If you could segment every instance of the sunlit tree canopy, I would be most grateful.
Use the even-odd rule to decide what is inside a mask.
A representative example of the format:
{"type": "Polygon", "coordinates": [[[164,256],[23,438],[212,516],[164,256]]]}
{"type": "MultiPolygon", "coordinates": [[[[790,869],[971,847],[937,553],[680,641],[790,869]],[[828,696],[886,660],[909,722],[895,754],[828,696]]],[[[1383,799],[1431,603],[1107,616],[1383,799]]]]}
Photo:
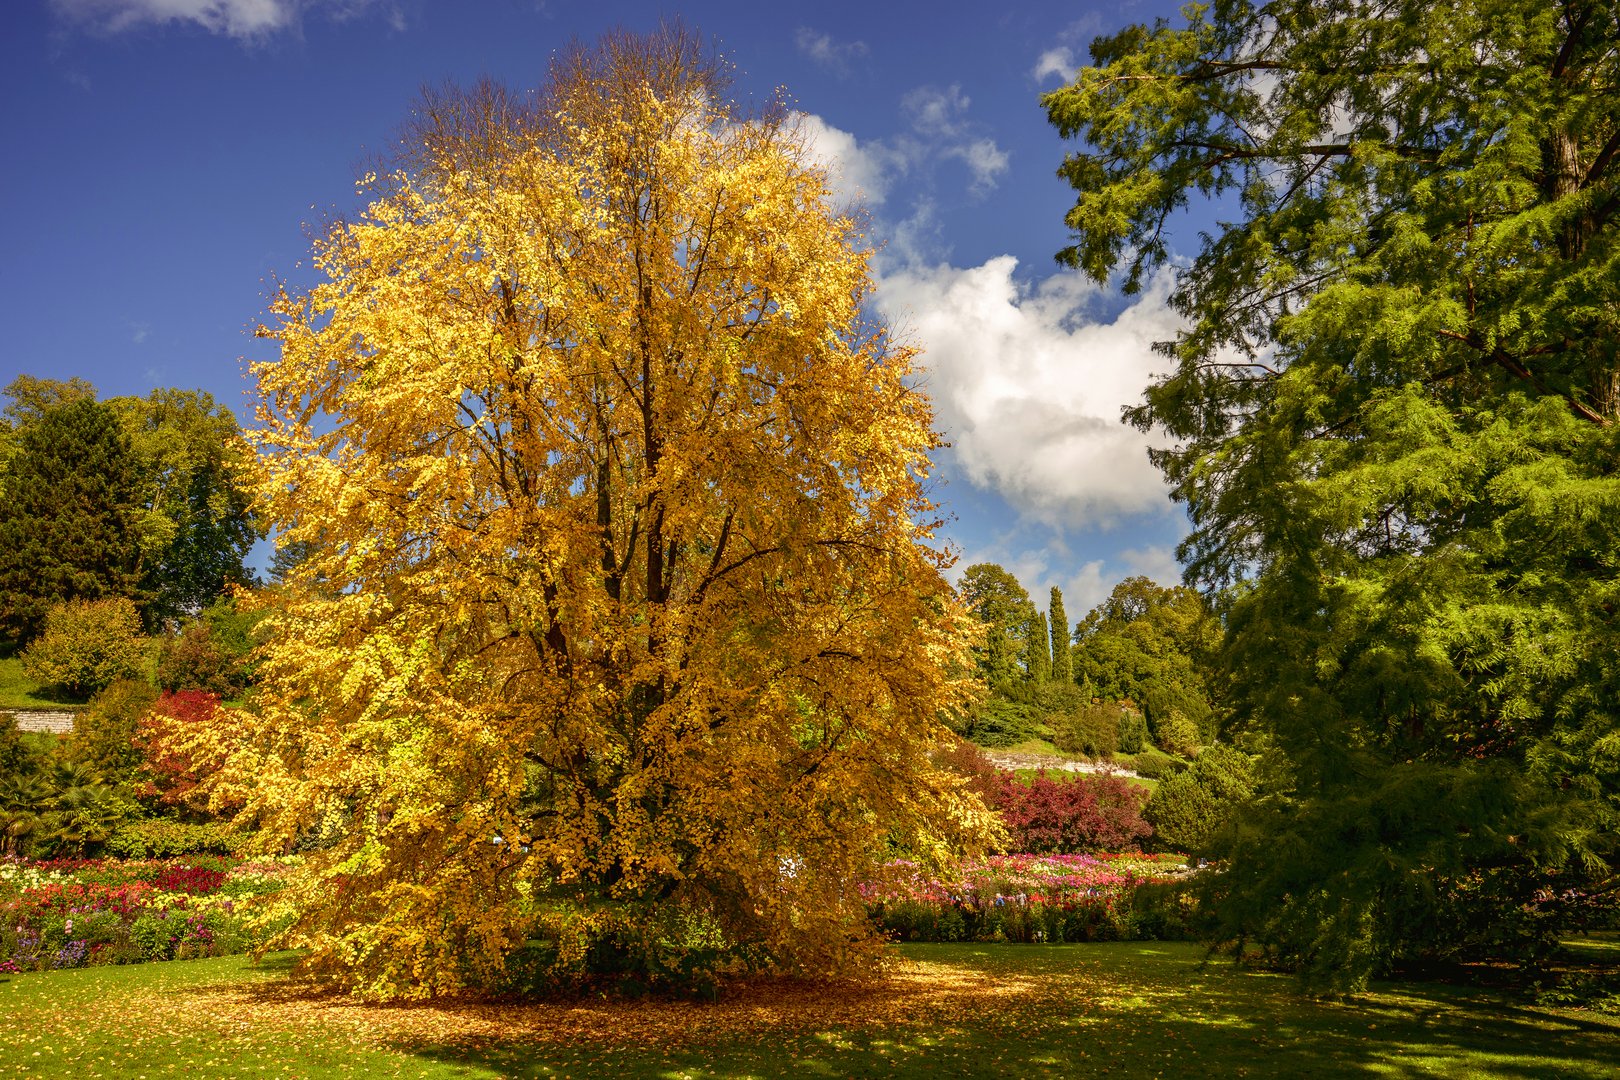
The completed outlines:
{"type": "Polygon", "coordinates": [[[408,129],[399,167],[375,178],[365,211],[330,228],[315,246],[322,283],[277,297],[267,335],[281,358],[258,366],[265,502],[285,544],[305,545],[277,599],[257,716],[218,793],[243,792],[268,841],[312,848],[293,938],[309,946],[311,967],[342,972],[365,993],[421,995],[452,989],[609,967],[672,979],[741,962],[816,971],[858,960],[871,938],[855,882],[896,851],[931,861],[985,836],[987,811],[928,759],[947,734],[939,719],[966,696],[968,621],[944,580],[924,484],[935,439],[928,402],[914,386],[915,357],[865,318],[869,253],[856,220],[833,211],[826,179],[779,108],[748,116],[727,103],[720,68],[691,33],[667,29],[647,39],[621,35],[561,55],[537,96],[486,86],[428,96],[408,129]]]}

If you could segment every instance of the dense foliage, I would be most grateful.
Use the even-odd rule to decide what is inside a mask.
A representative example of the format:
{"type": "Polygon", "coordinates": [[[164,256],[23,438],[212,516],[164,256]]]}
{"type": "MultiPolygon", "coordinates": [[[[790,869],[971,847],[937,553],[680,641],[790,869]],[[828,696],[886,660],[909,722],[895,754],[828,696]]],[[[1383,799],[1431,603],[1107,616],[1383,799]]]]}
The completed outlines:
{"type": "Polygon", "coordinates": [[[136,527],[139,511],[139,463],[111,408],[84,397],[49,409],[15,436],[0,481],[0,648],[17,649],[37,636],[52,605],[74,600],[137,596],[141,553],[136,527]]]}
{"type": "Polygon", "coordinates": [[[155,390],[147,398],[116,398],[98,404],[93,386],[81,379],[59,380],[21,375],[4,388],[9,403],[0,414],[0,540],[0,645],[22,646],[38,634],[47,608],[68,600],[123,597],[135,603],[148,630],[166,628],[216,602],[228,588],[253,582],[243,560],[262,532],[251,505],[252,455],[231,412],[202,391],[155,390]]]}
{"type": "Polygon", "coordinates": [[[144,398],[115,398],[107,403],[117,413],[141,465],[139,501],[142,512],[138,524],[143,550],[141,588],[148,624],[155,627],[193,615],[218,600],[229,587],[250,585],[253,579],[243,560],[262,532],[252,508],[252,451],[243,438],[234,415],[205,392],[159,389],[144,398]]]}
{"type": "Polygon", "coordinates": [[[1076,628],[1073,651],[1075,675],[1106,701],[1131,701],[1143,712],[1152,737],[1162,745],[1167,735],[1180,735],[1172,752],[1185,753],[1185,743],[1195,746],[1215,740],[1217,723],[1211,661],[1220,639],[1220,627],[1199,593],[1183,586],[1161,587],[1141,576],[1123,580],[1076,628]],[[1195,726],[1189,741],[1185,721],[1195,726]]]}
{"type": "Polygon", "coordinates": [[[311,843],[297,929],[311,968],[336,972],[366,993],[417,996],[508,981],[510,963],[535,963],[558,979],[604,964],[660,980],[735,962],[824,971],[866,956],[866,911],[848,886],[892,843],[930,860],[983,842],[992,816],[929,757],[950,736],[939,717],[965,700],[968,628],[929,542],[933,514],[923,484],[936,439],[912,355],[865,321],[868,251],[779,109],[749,118],[728,106],[717,67],[690,34],[666,31],[560,54],[537,100],[486,87],[428,98],[399,169],[378,181],[374,201],[316,245],[323,284],[275,302],[280,360],[260,364],[266,504],[285,542],[323,544],[289,570],[267,621],[274,632],[233,779],[268,844],[311,843]]]}
{"type": "Polygon", "coordinates": [[[75,715],[72,732],[61,743],[57,753],[65,761],[86,766],[103,780],[117,783],[134,782],[144,757],[135,742],[141,719],[159,696],[157,691],[143,680],[126,678],[114,681],[94,697],[85,709],[75,715]]]}
{"type": "Polygon", "coordinates": [[[53,605],[46,614],[42,632],[22,654],[23,671],[45,686],[57,687],[81,700],[118,680],[140,676],[145,665],[146,641],[141,632],[142,622],[133,602],[125,597],[109,597],[97,600],[81,600],[53,605]]]}
{"type": "Polygon", "coordinates": [[[1068,216],[1075,242],[1060,256],[1101,281],[1123,266],[1129,288],[1168,263],[1176,212],[1197,198],[1220,197],[1224,224],[1209,234],[1173,294],[1188,329],[1165,349],[1173,368],[1131,418],[1176,440],[1156,457],[1194,522],[1183,551],[1194,577],[1211,586],[1232,583],[1225,653],[1235,720],[1268,736],[1257,796],[1214,898],[1225,939],[1254,942],[1322,983],[1348,987],[1404,961],[1504,951],[1531,955],[1559,929],[1563,899],[1613,888],[1620,820],[1620,253],[1620,11],[1612,0],[1353,3],[1223,1],[1187,9],[1185,24],[1136,27],[1098,40],[1075,84],[1044,99],[1057,128],[1086,142],[1062,166],[1080,196],[1068,216]]]}
{"type": "Polygon", "coordinates": [[[1156,849],[1178,851],[1194,856],[1220,855],[1220,842],[1231,838],[1226,835],[1239,819],[1245,802],[1253,793],[1255,779],[1252,759],[1237,749],[1217,744],[1203,750],[1189,768],[1161,780],[1144,810],[1144,817],[1153,830],[1156,849]]]}
{"type": "Polygon", "coordinates": [[[1148,794],[1143,789],[1116,775],[1039,775],[1024,783],[1008,773],[1003,775],[1001,786],[992,799],[1009,834],[1009,851],[1032,853],[1118,852],[1137,848],[1153,831],[1141,815],[1148,794]]]}

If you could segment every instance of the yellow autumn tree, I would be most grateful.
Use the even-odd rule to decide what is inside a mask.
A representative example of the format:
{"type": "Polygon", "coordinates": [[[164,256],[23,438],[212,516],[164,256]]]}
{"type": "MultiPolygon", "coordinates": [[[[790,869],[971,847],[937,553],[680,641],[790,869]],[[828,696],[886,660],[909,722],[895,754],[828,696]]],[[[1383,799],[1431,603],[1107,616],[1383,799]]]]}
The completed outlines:
{"type": "Polygon", "coordinates": [[[278,598],[256,712],[216,794],[244,796],[265,842],[313,849],[290,901],[299,917],[284,940],[309,948],[306,964],[373,996],[414,996],[611,969],[652,981],[701,977],[739,964],[806,972],[833,970],[869,955],[872,939],[857,884],[896,853],[931,861],[977,846],[994,826],[983,805],[929,759],[952,738],[939,719],[967,695],[966,618],[944,580],[924,484],[936,438],[913,356],[865,318],[869,257],[856,221],[834,210],[827,181],[781,108],[749,116],[726,103],[720,69],[692,33],[670,28],[645,38],[621,34],[556,59],[546,88],[526,98],[487,85],[426,98],[401,157],[357,220],[332,227],[314,248],[321,284],[279,297],[264,335],[280,343],[280,359],[257,365],[265,501],[284,542],[310,547],[278,598]]]}

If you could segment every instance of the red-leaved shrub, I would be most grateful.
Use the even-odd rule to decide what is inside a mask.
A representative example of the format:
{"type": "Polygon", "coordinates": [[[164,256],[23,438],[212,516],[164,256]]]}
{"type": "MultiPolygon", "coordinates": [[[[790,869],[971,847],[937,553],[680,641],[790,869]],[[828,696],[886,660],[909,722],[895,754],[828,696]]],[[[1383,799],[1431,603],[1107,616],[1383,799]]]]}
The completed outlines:
{"type": "Polygon", "coordinates": [[[142,751],[144,770],[149,778],[146,794],[154,796],[164,805],[202,809],[193,795],[199,784],[223,764],[229,729],[234,723],[227,709],[222,708],[218,694],[197,690],[164,693],[141,720],[136,743],[142,751]]]}
{"type": "Polygon", "coordinates": [[[932,754],[935,764],[965,778],[967,789],[980,796],[987,805],[994,805],[995,798],[1004,777],[1012,775],[996,766],[978,746],[964,739],[959,738],[951,745],[932,754]]]}
{"type": "Polygon", "coordinates": [[[1141,815],[1147,792],[1123,778],[1107,774],[1071,776],[1059,779],[1041,775],[1026,784],[1004,774],[991,802],[999,812],[1011,838],[1009,850],[1032,853],[1055,853],[1135,850],[1153,831],[1141,815]]]}

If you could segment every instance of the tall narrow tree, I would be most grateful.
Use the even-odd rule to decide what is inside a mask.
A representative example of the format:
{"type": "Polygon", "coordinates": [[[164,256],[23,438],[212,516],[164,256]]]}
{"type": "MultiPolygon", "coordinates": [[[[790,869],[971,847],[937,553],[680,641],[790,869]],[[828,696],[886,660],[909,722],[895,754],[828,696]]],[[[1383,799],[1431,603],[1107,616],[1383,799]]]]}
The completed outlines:
{"type": "Polygon", "coordinates": [[[1050,681],[1052,674],[1052,660],[1046,615],[1031,602],[1026,605],[1024,613],[1024,646],[1023,657],[1027,679],[1037,687],[1050,681]]]}
{"type": "Polygon", "coordinates": [[[1048,620],[1050,625],[1052,660],[1052,681],[1068,684],[1074,681],[1071,647],[1072,629],[1068,622],[1061,590],[1054,585],[1050,591],[1048,620]]]}

